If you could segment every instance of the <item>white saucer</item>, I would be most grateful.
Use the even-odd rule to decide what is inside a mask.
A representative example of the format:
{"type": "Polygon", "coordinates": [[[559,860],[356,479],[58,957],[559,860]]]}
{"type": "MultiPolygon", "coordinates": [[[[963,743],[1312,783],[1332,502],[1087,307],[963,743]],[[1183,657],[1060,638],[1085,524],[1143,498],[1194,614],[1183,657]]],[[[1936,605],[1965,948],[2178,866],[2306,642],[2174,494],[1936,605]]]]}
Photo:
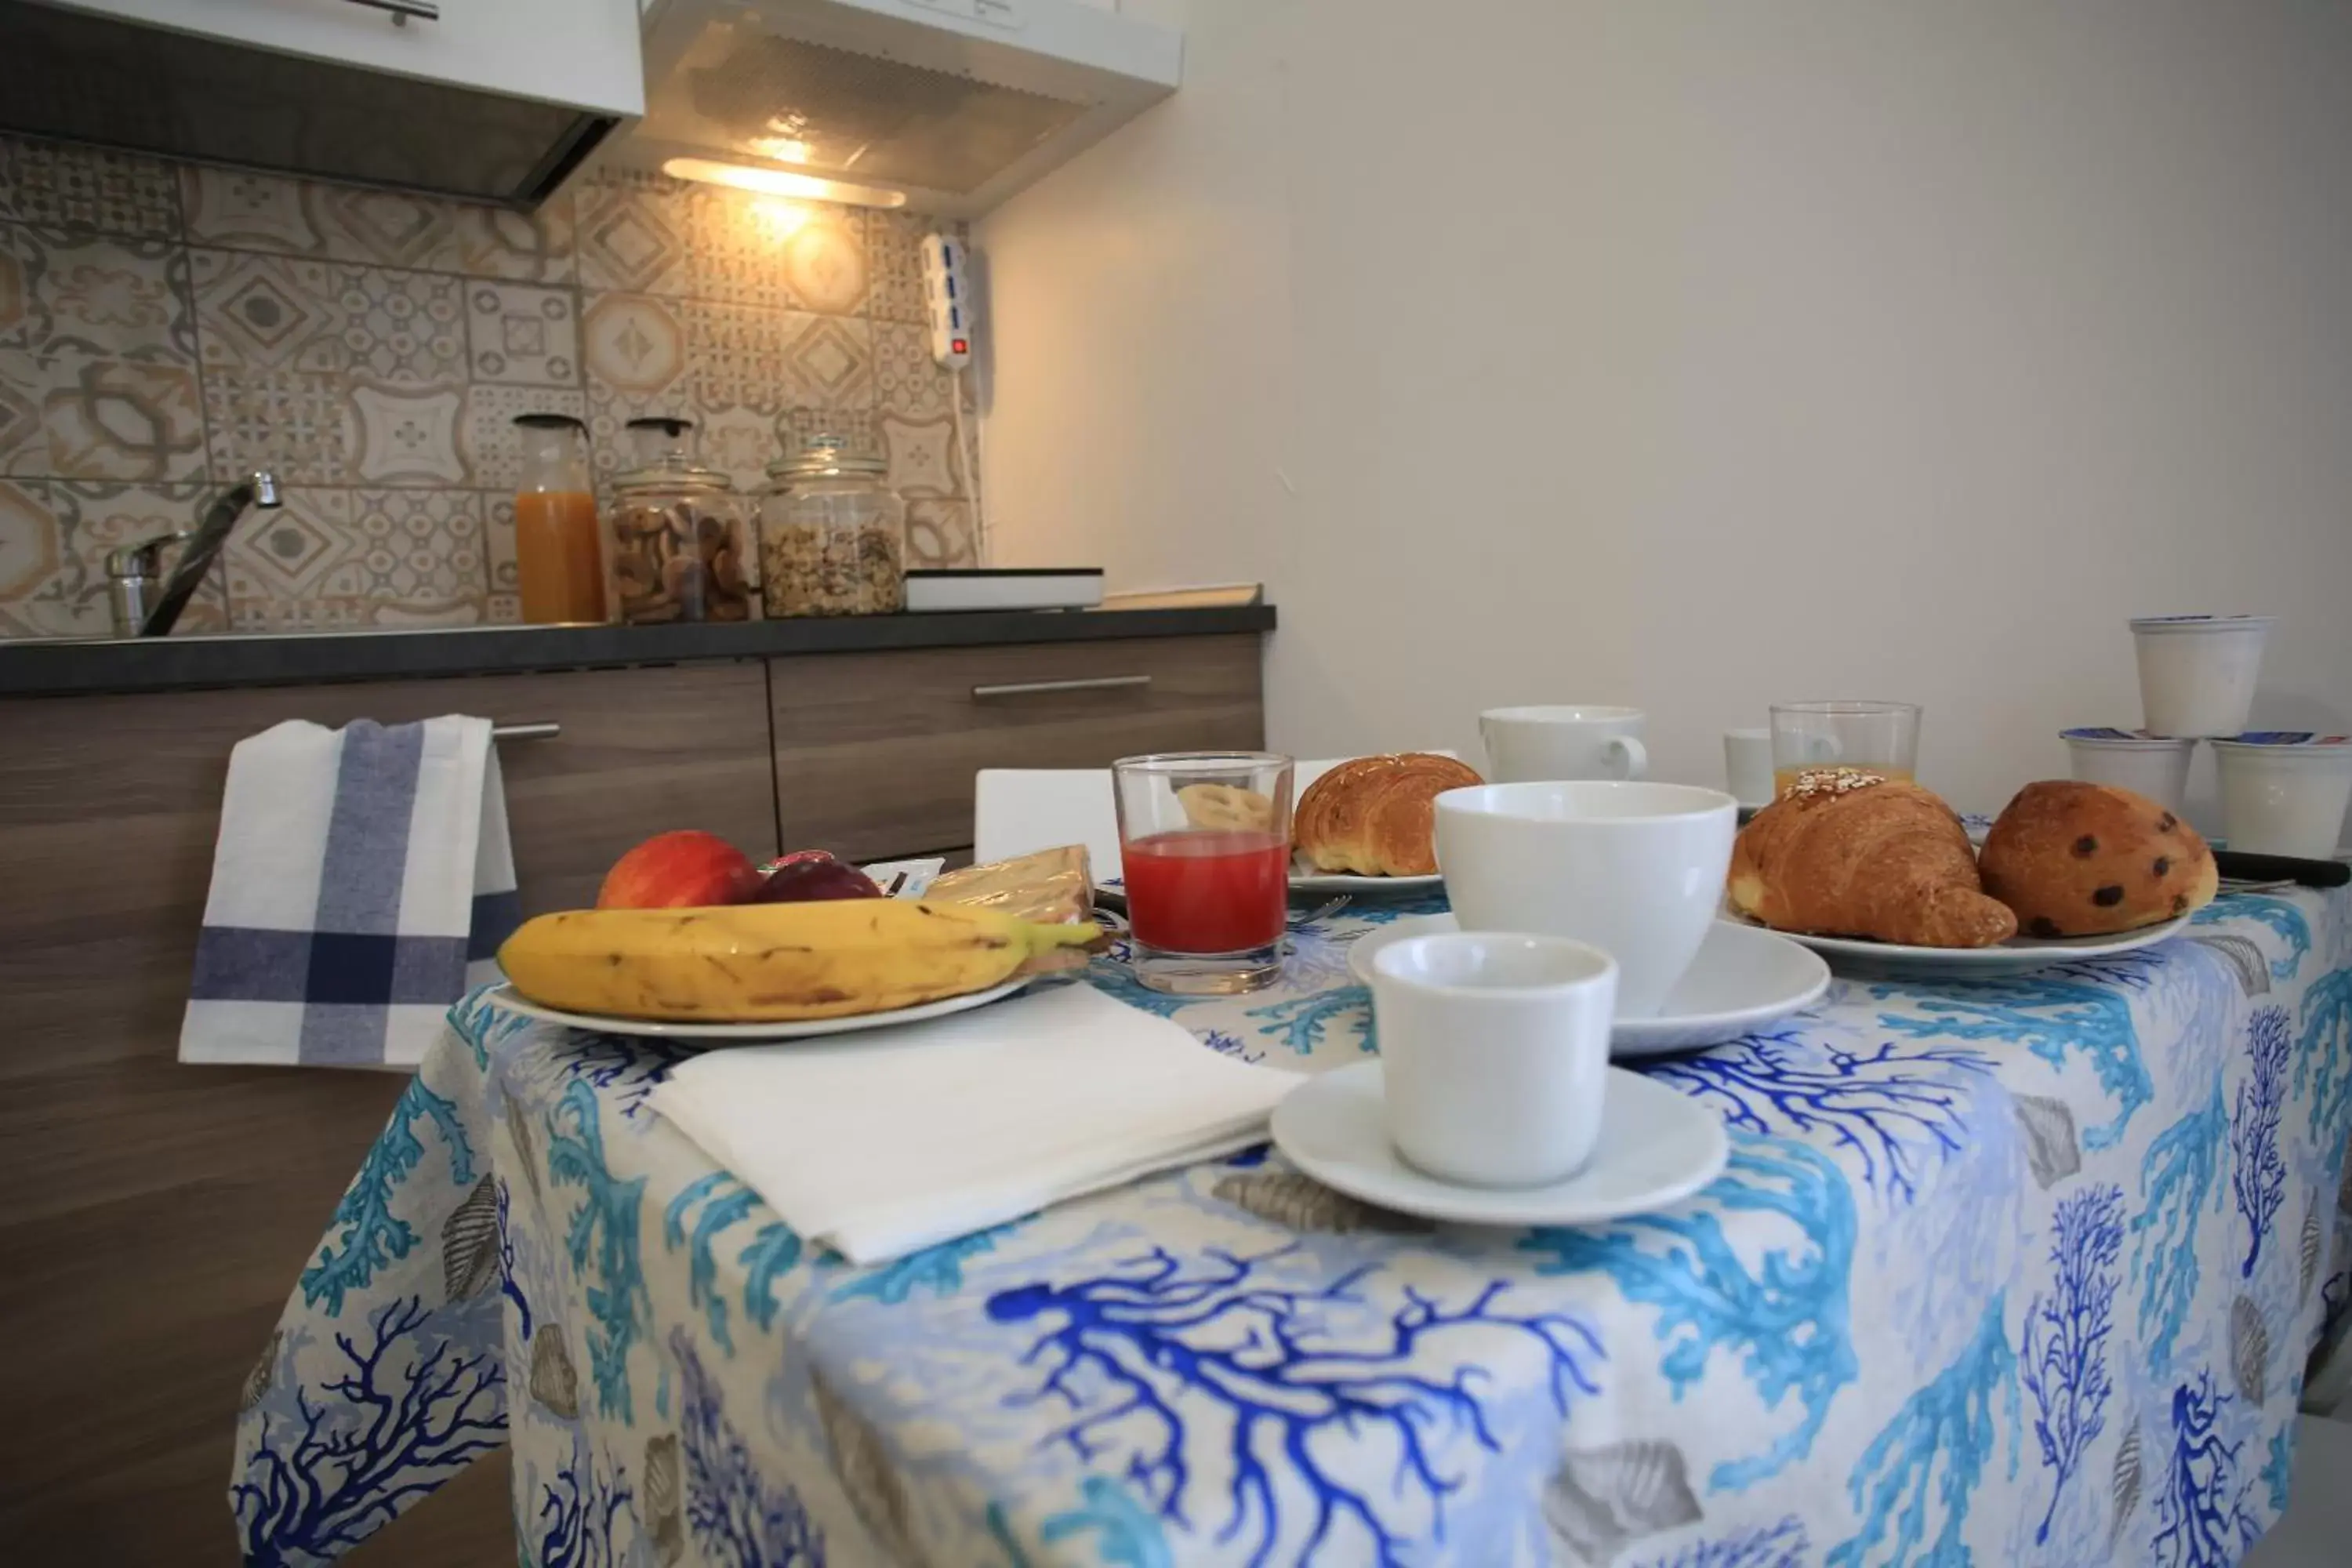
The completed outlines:
{"type": "Polygon", "coordinates": [[[1672,1089],[1622,1069],[1610,1068],[1600,1142],[1583,1171],[1564,1181],[1543,1187],[1493,1189],[1461,1185],[1427,1175],[1404,1162],[1388,1139],[1382,1096],[1381,1065],[1376,1058],[1316,1076],[1291,1091],[1272,1112],[1272,1137],[1278,1149],[1306,1173],[1337,1191],[1381,1207],[1437,1220],[1497,1226],[1580,1225],[1659,1209],[1690,1195],[1720,1174],[1727,1160],[1728,1142],[1719,1115],[1672,1089]]]}
{"type": "MultiPolygon", "coordinates": [[[[1786,933],[1786,937],[1853,969],[1892,977],[1958,980],[1983,979],[2028,973],[2061,963],[2118,954],[2152,945],[2179,933],[2190,923],[2190,916],[2181,916],[2157,925],[2109,935],[2053,939],[2020,937],[1983,948],[1937,948],[1882,942],[1866,940],[1786,933]]],[[[1761,933],[1764,928],[1727,910],[1718,923],[1761,933]]]]}
{"type": "MultiPolygon", "coordinates": [[[[1697,1048],[1744,1037],[1809,1006],[1823,994],[1832,977],[1826,962],[1790,938],[1755,927],[1718,921],[1713,925],[1692,966],[1676,984],[1657,1016],[1617,1019],[1612,1026],[1612,1054],[1614,1058],[1628,1059],[1697,1048]]],[[[1350,972],[1360,984],[1370,984],[1370,959],[1380,949],[1404,937],[1458,930],[1455,917],[1449,913],[1403,918],[1356,939],[1348,956],[1350,972]]]]}
{"type": "Polygon", "coordinates": [[[490,992],[486,1000],[501,1008],[544,1021],[602,1033],[723,1044],[818,1037],[912,1023],[964,1012],[1012,994],[1029,983],[1025,976],[978,992],[887,1011],[816,1020],[724,1023],[688,1023],[572,1013],[538,1004],[521,995],[509,982],[490,992]]]}

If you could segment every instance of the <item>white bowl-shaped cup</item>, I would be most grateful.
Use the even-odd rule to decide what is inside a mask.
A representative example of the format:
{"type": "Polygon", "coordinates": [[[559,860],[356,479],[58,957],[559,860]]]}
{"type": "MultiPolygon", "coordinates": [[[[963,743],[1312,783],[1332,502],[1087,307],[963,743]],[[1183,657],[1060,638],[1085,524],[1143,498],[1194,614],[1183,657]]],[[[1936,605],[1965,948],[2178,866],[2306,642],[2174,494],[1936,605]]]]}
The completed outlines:
{"type": "Polygon", "coordinates": [[[2177,814],[2182,811],[2189,769],[2196,744],[2195,740],[2157,736],[2109,728],[2079,728],[2061,731],[2070,752],[2072,776],[2078,781],[2115,786],[2132,791],[2177,814]]]}
{"type": "Polygon", "coordinates": [[[1620,966],[1616,1002],[1621,1017],[1652,1017],[1695,958],[1721,902],[1738,808],[1731,795],[1706,788],[1652,782],[1551,781],[1470,787],[1442,793],[1434,802],[1435,851],[1454,911],[1464,931],[1530,932],[1587,942],[1611,954],[1620,966]]]}
{"type": "Polygon", "coordinates": [[[2352,797],[2352,738],[2273,731],[2215,741],[2223,832],[2231,850],[2326,860],[2336,854],[2352,797]]]}
{"type": "Polygon", "coordinates": [[[1537,935],[1481,932],[1436,934],[1395,942],[1373,957],[1371,985],[1390,1136],[1405,1161],[1441,1180],[1489,1187],[1533,1187],[1566,1179],[1585,1165],[1598,1138],[1604,1099],[1618,968],[1609,955],[1588,944],[1537,935]]]}
{"type": "Polygon", "coordinates": [[[1573,704],[1494,709],[1480,713],[1480,730],[1492,779],[1501,783],[1559,779],[1641,779],[1647,772],[1647,753],[1641,738],[1645,721],[1643,710],[1628,707],[1573,704]]]}
{"type": "Polygon", "coordinates": [[[2135,638],[2146,730],[2156,736],[2190,738],[2230,736],[2245,730],[2272,617],[2183,616],[2134,618],[2130,623],[2135,638]]]}

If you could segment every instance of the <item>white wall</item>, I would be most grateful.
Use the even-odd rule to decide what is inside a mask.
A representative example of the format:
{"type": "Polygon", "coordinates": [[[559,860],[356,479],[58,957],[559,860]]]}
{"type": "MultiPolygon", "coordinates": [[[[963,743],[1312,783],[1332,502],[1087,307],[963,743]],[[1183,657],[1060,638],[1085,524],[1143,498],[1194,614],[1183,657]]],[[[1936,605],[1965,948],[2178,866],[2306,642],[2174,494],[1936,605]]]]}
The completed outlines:
{"type": "Polygon", "coordinates": [[[1922,773],[1964,807],[1996,808],[2021,781],[2064,772],[2062,725],[2138,722],[2126,616],[2195,609],[2280,615],[2259,720],[2352,726],[2352,7],[2319,0],[1127,0],[1188,30],[1186,87],[1172,100],[980,225],[995,333],[984,437],[999,563],[1101,561],[1118,586],[1264,577],[1283,616],[1270,661],[1271,738],[1302,753],[1474,741],[1480,706],[1550,699],[1645,705],[1660,773],[1716,780],[1722,727],[1759,722],[1774,696],[1906,696],[1927,704],[1922,773]]]}

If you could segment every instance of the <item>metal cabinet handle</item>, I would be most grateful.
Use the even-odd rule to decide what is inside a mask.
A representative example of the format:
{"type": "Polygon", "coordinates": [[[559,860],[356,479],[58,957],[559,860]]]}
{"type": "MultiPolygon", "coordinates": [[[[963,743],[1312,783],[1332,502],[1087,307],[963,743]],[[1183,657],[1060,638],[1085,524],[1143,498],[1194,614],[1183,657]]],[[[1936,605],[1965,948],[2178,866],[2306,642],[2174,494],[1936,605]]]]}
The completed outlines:
{"type": "Polygon", "coordinates": [[[490,733],[493,742],[519,742],[554,739],[561,735],[561,723],[556,721],[536,721],[507,725],[494,726],[490,733]]]}
{"type": "Polygon", "coordinates": [[[1010,683],[977,685],[971,689],[971,696],[976,700],[1076,691],[1149,687],[1153,678],[1148,674],[1139,674],[1010,683]]]}
{"type": "Polygon", "coordinates": [[[440,6],[430,0],[345,0],[345,2],[389,13],[394,26],[404,26],[411,16],[428,21],[440,20],[440,6]]]}

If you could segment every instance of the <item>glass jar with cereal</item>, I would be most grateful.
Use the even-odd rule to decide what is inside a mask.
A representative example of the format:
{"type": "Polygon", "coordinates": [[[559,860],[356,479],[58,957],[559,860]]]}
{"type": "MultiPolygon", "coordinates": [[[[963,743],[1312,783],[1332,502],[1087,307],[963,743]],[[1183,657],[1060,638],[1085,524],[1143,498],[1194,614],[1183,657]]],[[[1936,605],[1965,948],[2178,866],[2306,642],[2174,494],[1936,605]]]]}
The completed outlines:
{"type": "Polygon", "coordinates": [[[887,466],[877,458],[851,454],[839,436],[819,435],[809,439],[799,453],[769,466],[770,486],[761,500],[761,577],[766,611],[771,617],[888,614],[905,609],[905,504],[882,480],[887,466]]]}

